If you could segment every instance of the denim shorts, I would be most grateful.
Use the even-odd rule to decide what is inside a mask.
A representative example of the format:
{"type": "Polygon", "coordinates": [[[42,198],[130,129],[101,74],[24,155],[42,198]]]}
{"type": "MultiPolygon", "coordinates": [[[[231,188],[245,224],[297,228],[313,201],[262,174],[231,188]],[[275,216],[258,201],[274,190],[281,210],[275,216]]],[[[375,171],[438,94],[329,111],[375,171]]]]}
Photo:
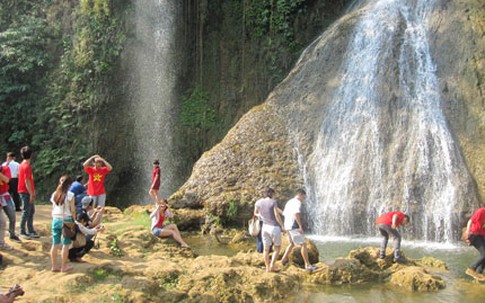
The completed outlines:
{"type": "MultiPolygon", "coordinates": [[[[52,242],[54,245],[61,244],[61,243],[62,230],[63,222],[62,218],[53,218],[52,225],[52,242]]],[[[62,237],[62,245],[70,245],[72,242],[71,238],[62,237]]],[[[66,222],[73,222],[72,218],[67,218],[63,221],[66,222]]]]}
{"type": "Polygon", "coordinates": [[[154,227],[156,228],[153,228],[152,233],[154,235],[158,237],[159,237],[161,233],[164,229],[162,226],[162,228],[158,227],[154,227]]]}

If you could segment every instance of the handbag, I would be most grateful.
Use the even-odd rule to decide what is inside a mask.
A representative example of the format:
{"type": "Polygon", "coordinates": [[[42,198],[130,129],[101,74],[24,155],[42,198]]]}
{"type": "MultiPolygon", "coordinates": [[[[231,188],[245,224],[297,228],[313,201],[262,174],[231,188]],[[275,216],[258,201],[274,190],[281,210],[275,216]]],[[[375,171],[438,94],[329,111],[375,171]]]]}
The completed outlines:
{"type": "Polygon", "coordinates": [[[63,238],[64,237],[73,239],[76,236],[75,223],[71,222],[63,222],[62,231],[63,238]]]}
{"type": "Polygon", "coordinates": [[[69,238],[72,239],[74,238],[76,234],[75,223],[73,222],[64,222],[64,218],[65,206],[66,202],[63,203],[62,221],[63,219],[62,232],[63,237],[69,238]]]}
{"type": "Polygon", "coordinates": [[[261,230],[261,227],[259,219],[260,218],[254,217],[248,221],[248,231],[250,235],[255,237],[258,236],[261,230]]]}
{"type": "Polygon", "coordinates": [[[75,237],[72,244],[74,248],[78,248],[86,246],[86,236],[80,231],[78,227],[76,227],[76,232],[75,237]]]}

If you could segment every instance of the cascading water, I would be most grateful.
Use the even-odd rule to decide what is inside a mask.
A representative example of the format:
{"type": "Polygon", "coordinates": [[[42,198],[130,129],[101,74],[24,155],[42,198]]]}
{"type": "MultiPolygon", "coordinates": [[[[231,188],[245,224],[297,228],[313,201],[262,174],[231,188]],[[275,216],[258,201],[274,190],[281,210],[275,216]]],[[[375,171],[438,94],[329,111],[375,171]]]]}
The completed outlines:
{"type": "Polygon", "coordinates": [[[180,7],[179,1],[167,0],[134,1],[135,16],[134,20],[136,40],[132,42],[133,46],[130,72],[133,86],[130,90],[132,95],[132,108],[135,119],[133,132],[136,145],[134,149],[137,161],[131,164],[133,172],[138,172],[136,179],[137,191],[146,194],[139,198],[148,202],[149,198],[147,193],[150,185],[153,160],[159,159],[162,172],[162,186],[160,190],[161,195],[166,197],[176,189],[174,182],[177,178],[174,176],[177,170],[173,139],[176,114],[176,99],[175,88],[180,65],[177,59],[175,40],[176,32],[176,19],[179,13],[180,7]]]}
{"type": "Polygon", "coordinates": [[[386,211],[399,210],[409,213],[413,225],[408,229],[414,238],[435,241],[450,241],[457,238],[460,211],[466,208],[472,182],[465,163],[450,131],[445,117],[441,110],[439,87],[427,37],[428,21],[432,15],[434,0],[378,0],[365,2],[359,10],[360,16],[345,54],[340,71],[340,84],[323,117],[313,150],[304,163],[306,185],[309,190],[308,207],[312,231],[317,234],[336,235],[375,234],[374,221],[378,215],[386,211]]]}

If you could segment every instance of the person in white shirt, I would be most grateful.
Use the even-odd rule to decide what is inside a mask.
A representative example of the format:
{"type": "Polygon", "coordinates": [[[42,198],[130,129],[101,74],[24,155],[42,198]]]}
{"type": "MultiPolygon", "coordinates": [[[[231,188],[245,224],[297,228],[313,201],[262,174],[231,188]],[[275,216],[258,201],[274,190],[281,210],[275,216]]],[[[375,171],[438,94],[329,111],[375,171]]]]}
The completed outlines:
{"type": "Polygon", "coordinates": [[[11,152],[8,152],[7,154],[6,161],[1,165],[8,166],[10,170],[11,176],[9,183],[9,189],[10,195],[11,195],[15,205],[15,211],[19,212],[20,210],[21,212],[21,204],[20,197],[17,190],[18,186],[18,171],[20,163],[16,162],[16,158],[15,153],[11,152]]]}
{"type": "Polygon", "coordinates": [[[306,196],[306,192],[302,189],[298,189],[295,197],[288,201],[285,206],[283,213],[284,217],[284,228],[288,234],[289,245],[286,249],[282,258],[282,265],[286,264],[288,261],[288,256],[293,249],[294,245],[301,246],[301,254],[305,264],[305,269],[308,271],[312,271],[318,268],[309,262],[308,254],[305,240],[304,235],[303,226],[301,222],[301,203],[305,200],[306,196]]]}
{"type": "Polygon", "coordinates": [[[75,210],[74,194],[69,191],[73,179],[66,175],[60,178],[59,184],[56,190],[51,196],[52,208],[52,245],[50,253],[51,257],[51,271],[56,272],[66,272],[72,270],[73,268],[67,264],[68,260],[69,247],[73,240],[62,235],[63,224],[67,222],[74,224],[75,210]],[[56,266],[56,262],[59,248],[62,244],[61,263],[61,267],[60,268],[56,266]],[[61,244],[61,234],[62,236],[62,242],[61,244]]]}

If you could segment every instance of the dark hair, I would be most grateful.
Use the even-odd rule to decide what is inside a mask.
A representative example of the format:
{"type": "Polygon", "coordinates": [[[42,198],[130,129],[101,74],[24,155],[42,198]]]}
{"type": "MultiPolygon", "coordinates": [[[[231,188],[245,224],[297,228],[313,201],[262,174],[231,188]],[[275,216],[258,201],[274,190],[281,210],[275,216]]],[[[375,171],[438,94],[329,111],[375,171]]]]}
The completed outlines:
{"type": "Polygon", "coordinates": [[[28,159],[26,160],[30,159],[33,151],[32,150],[29,146],[25,146],[21,148],[20,153],[23,159],[28,159]]]}
{"type": "Polygon", "coordinates": [[[266,187],[264,191],[265,195],[266,196],[270,198],[274,198],[273,197],[275,193],[274,189],[272,189],[272,188],[268,186],[269,187],[266,187]]]}
{"type": "Polygon", "coordinates": [[[306,191],[303,189],[301,188],[297,190],[296,193],[296,194],[300,194],[306,196],[306,191]]]}
{"type": "Polygon", "coordinates": [[[410,222],[410,218],[409,215],[405,214],[404,217],[405,219],[406,217],[408,224],[410,222]]]}
{"type": "Polygon", "coordinates": [[[154,159],[153,164],[157,165],[161,164],[160,163],[158,159],[156,160],[155,161],[154,159]]]}
{"type": "Polygon", "coordinates": [[[82,212],[77,213],[76,220],[79,222],[83,221],[86,225],[89,221],[89,217],[88,214],[84,211],[80,211],[82,212]]]}
{"type": "Polygon", "coordinates": [[[81,175],[77,175],[79,176],[76,176],[75,180],[78,182],[81,182],[83,180],[83,176],[81,175]]]}
{"type": "Polygon", "coordinates": [[[7,155],[9,157],[15,158],[16,156],[14,152],[8,152],[7,155]]]}
{"type": "Polygon", "coordinates": [[[59,184],[55,190],[53,199],[56,204],[57,205],[61,205],[63,204],[66,197],[71,184],[72,184],[72,178],[67,175],[65,175],[60,178],[59,184]]]}

